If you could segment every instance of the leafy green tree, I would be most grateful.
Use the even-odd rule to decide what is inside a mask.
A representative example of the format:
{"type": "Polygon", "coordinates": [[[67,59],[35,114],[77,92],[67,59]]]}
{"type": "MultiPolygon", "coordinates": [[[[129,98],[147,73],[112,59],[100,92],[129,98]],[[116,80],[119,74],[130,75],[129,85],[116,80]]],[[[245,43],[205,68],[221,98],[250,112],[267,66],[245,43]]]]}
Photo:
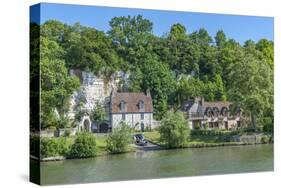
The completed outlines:
{"type": "Polygon", "coordinates": [[[78,78],[68,76],[67,70],[65,66],[63,61],[55,59],[54,60],[46,58],[42,58],[40,63],[41,67],[41,75],[40,79],[41,87],[40,89],[41,93],[41,127],[44,128],[51,126],[58,126],[56,122],[58,118],[63,117],[64,119],[69,108],[69,103],[70,97],[75,90],[79,87],[79,82],[78,78]],[[55,110],[59,113],[56,115],[55,110]]]}
{"type": "Polygon", "coordinates": [[[173,24],[166,40],[167,41],[165,46],[168,50],[166,61],[170,66],[173,71],[174,72],[175,72],[177,78],[180,74],[193,74],[197,75],[199,71],[198,68],[199,52],[198,47],[199,46],[192,42],[192,41],[188,36],[186,32],[186,28],[183,25],[179,24],[173,24]]]}
{"type": "Polygon", "coordinates": [[[259,59],[251,54],[246,54],[242,61],[237,62],[230,67],[231,71],[229,75],[231,82],[231,88],[228,90],[230,99],[234,102],[236,106],[240,106],[243,110],[245,114],[251,116],[251,123],[252,127],[256,129],[257,117],[262,115],[267,108],[273,107],[273,73],[269,66],[264,61],[259,59]]]}
{"type": "Polygon", "coordinates": [[[262,39],[258,41],[256,45],[257,50],[259,50],[262,54],[264,58],[265,58],[267,63],[269,64],[272,69],[273,69],[274,63],[274,46],[273,42],[266,39],[262,39]]]}
{"type": "Polygon", "coordinates": [[[224,30],[219,30],[216,34],[215,38],[216,46],[219,48],[225,47],[224,46],[226,42],[226,36],[224,32],[222,31],[224,30]]]}
{"type": "Polygon", "coordinates": [[[95,121],[101,121],[106,120],[106,113],[105,108],[100,102],[96,102],[95,106],[92,112],[91,113],[91,119],[95,121]]]}
{"type": "Polygon", "coordinates": [[[159,129],[160,135],[160,141],[164,143],[167,148],[173,148],[182,147],[186,142],[188,138],[189,134],[188,124],[184,116],[184,112],[176,112],[168,111],[165,115],[161,122],[161,125],[159,129]]]}
{"type": "Polygon", "coordinates": [[[145,61],[149,58],[155,57],[152,47],[151,43],[156,39],[152,34],[152,22],[144,18],[140,15],[130,17],[132,16],[123,17],[125,16],[118,17],[114,17],[109,23],[111,28],[108,33],[109,36],[112,40],[114,46],[116,50],[120,57],[121,57],[127,62],[125,68],[130,69],[136,67],[136,66],[141,67],[145,61]]]}
{"type": "Polygon", "coordinates": [[[166,111],[168,110],[168,101],[170,101],[169,97],[172,97],[172,95],[175,90],[175,81],[168,66],[162,63],[152,59],[151,60],[146,62],[143,67],[142,71],[145,76],[143,76],[142,89],[142,91],[146,91],[149,90],[152,98],[154,107],[155,115],[156,119],[161,119],[166,111]]]}
{"type": "Polygon", "coordinates": [[[85,133],[79,133],[77,137],[75,139],[74,143],[71,148],[70,153],[70,157],[74,157],[75,158],[80,157],[78,158],[92,157],[96,156],[97,152],[96,139],[94,135],[93,134],[84,132],[85,133]]]}
{"type": "Polygon", "coordinates": [[[122,122],[117,126],[119,127],[114,128],[111,133],[108,134],[106,141],[106,149],[111,153],[120,153],[125,152],[128,150],[129,144],[130,144],[132,140],[131,135],[131,129],[126,123],[122,122]]]}

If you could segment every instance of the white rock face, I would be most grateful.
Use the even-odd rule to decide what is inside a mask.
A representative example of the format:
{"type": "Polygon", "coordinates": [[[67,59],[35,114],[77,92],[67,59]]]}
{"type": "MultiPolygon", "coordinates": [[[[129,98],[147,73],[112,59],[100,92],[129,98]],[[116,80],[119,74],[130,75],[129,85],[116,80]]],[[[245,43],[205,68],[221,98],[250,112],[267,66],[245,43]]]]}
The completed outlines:
{"type": "Polygon", "coordinates": [[[106,99],[110,97],[112,90],[117,88],[118,83],[118,79],[111,79],[110,81],[106,82],[103,78],[95,76],[93,73],[76,70],[70,70],[70,75],[74,75],[79,77],[81,84],[79,91],[73,93],[70,104],[70,108],[69,117],[73,119],[75,115],[75,109],[74,109],[76,105],[83,101],[83,109],[89,112],[94,109],[98,101],[101,104],[105,105],[106,99]]]}

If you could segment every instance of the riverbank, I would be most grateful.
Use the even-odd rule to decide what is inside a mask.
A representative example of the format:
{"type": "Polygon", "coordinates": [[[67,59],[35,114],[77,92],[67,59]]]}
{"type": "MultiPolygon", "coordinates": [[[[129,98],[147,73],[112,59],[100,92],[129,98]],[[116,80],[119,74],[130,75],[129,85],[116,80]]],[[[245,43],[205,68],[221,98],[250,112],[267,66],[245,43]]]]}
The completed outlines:
{"type": "MultiPolygon", "coordinates": [[[[231,146],[235,146],[250,145],[270,143],[268,138],[263,140],[260,138],[264,138],[260,134],[254,135],[252,134],[246,136],[247,139],[244,139],[245,135],[233,135],[229,136],[221,135],[207,135],[191,134],[190,138],[179,148],[169,148],[169,149],[192,148],[218,147],[231,146]],[[259,136],[259,141],[256,140],[257,135],[259,136]],[[254,138],[249,139],[249,137],[255,137],[254,138]],[[249,140],[253,140],[250,143],[249,140]]],[[[145,147],[139,146],[133,145],[135,144],[130,144],[127,151],[121,153],[130,153],[138,151],[164,150],[168,149],[160,140],[160,133],[157,131],[153,131],[151,132],[144,132],[142,133],[149,142],[149,146],[145,147]]],[[[106,135],[97,135],[96,138],[97,152],[94,157],[109,155],[117,155],[106,151],[106,135]]],[[[65,156],[61,155],[59,156],[50,156],[44,157],[40,159],[34,156],[31,156],[32,159],[39,160],[43,162],[54,161],[58,161],[76,158],[80,158],[78,157],[65,156]]],[[[67,137],[51,138],[57,140],[63,140],[65,146],[63,147],[69,148],[74,142],[76,136],[67,137]]],[[[87,158],[93,158],[92,156],[87,158]]]]}
{"type": "MultiPolygon", "coordinates": [[[[262,144],[273,143],[272,135],[261,133],[245,133],[228,131],[221,133],[223,132],[209,132],[205,134],[200,131],[200,135],[197,131],[195,131],[190,135],[189,139],[179,148],[192,148],[209,147],[230,146],[249,145],[262,144]]],[[[164,143],[160,141],[160,133],[156,131],[152,131],[154,132],[147,132],[143,133],[147,140],[162,147],[162,148],[166,148],[165,147],[164,143]]]]}

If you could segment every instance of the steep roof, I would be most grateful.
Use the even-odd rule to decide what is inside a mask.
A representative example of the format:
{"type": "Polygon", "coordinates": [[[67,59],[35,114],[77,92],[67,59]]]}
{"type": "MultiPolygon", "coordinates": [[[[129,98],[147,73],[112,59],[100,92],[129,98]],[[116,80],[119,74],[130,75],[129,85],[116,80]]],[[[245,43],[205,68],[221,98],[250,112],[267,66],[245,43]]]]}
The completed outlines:
{"type": "Polygon", "coordinates": [[[217,101],[213,102],[204,102],[202,106],[203,106],[204,110],[205,109],[209,107],[212,108],[217,107],[220,111],[223,107],[227,107],[229,110],[229,108],[232,103],[227,101],[217,101]]]}
{"type": "Polygon", "coordinates": [[[214,108],[218,108],[219,112],[220,111],[225,107],[229,110],[232,103],[227,101],[223,101],[207,102],[204,101],[200,103],[201,102],[189,101],[188,101],[184,103],[181,108],[181,111],[191,113],[199,113],[203,115],[209,107],[212,111],[214,108]]]}
{"type": "Polygon", "coordinates": [[[146,95],[143,93],[113,93],[111,97],[111,113],[137,113],[142,112],[151,113],[153,112],[153,108],[151,96],[150,95],[146,95]],[[120,105],[123,100],[126,104],[126,108],[123,110],[121,110],[120,105]],[[144,109],[140,109],[139,106],[139,104],[142,100],[144,104],[144,109]]]}

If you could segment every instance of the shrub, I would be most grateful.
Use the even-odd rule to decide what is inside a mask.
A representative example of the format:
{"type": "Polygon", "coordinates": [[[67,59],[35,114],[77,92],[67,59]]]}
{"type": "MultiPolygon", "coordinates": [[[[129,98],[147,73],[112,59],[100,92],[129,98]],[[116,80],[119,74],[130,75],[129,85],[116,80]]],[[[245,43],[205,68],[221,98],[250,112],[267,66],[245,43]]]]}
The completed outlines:
{"type": "Polygon", "coordinates": [[[118,125],[118,127],[113,129],[111,133],[109,133],[107,138],[106,141],[106,150],[110,152],[111,153],[119,153],[126,152],[131,141],[132,141],[131,134],[131,130],[129,126],[126,123],[122,122],[118,125]]]}
{"type": "Polygon", "coordinates": [[[266,135],[263,135],[261,139],[261,143],[266,144],[266,143],[270,143],[270,137],[266,135]]]}
{"type": "Polygon", "coordinates": [[[78,134],[71,148],[70,153],[70,157],[80,157],[78,158],[92,157],[96,156],[97,151],[96,142],[95,136],[93,134],[84,132],[85,133],[82,133],[78,134]]]}
{"type": "Polygon", "coordinates": [[[191,130],[191,135],[195,135],[210,136],[230,136],[235,135],[239,133],[239,131],[231,131],[215,130],[191,130]]]}
{"type": "Polygon", "coordinates": [[[69,137],[71,133],[71,131],[67,129],[67,131],[66,129],[63,135],[65,137],[69,137]]]}
{"type": "Polygon", "coordinates": [[[263,126],[263,130],[264,132],[268,132],[273,133],[274,129],[273,124],[274,124],[272,118],[270,117],[266,117],[262,119],[264,120],[262,122],[263,126]]]}
{"type": "Polygon", "coordinates": [[[161,122],[160,129],[159,127],[160,137],[160,142],[163,142],[166,147],[169,148],[173,148],[182,147],[185,143],[189,135],[189,131],[187,122],[184,117],[184,114],[181,112],[175,112],[169,111],[165,114],[164,118],[165,117],[161,122]]]}
{"type": "Polygon", "coordinates": [[[69,147],[66,142],[66,139],[64,138],[41,138],[40,145],[40,153],[42,158],[47,157],[63,156],[67,155],[68,151],[69,151],[69,147]]]}

